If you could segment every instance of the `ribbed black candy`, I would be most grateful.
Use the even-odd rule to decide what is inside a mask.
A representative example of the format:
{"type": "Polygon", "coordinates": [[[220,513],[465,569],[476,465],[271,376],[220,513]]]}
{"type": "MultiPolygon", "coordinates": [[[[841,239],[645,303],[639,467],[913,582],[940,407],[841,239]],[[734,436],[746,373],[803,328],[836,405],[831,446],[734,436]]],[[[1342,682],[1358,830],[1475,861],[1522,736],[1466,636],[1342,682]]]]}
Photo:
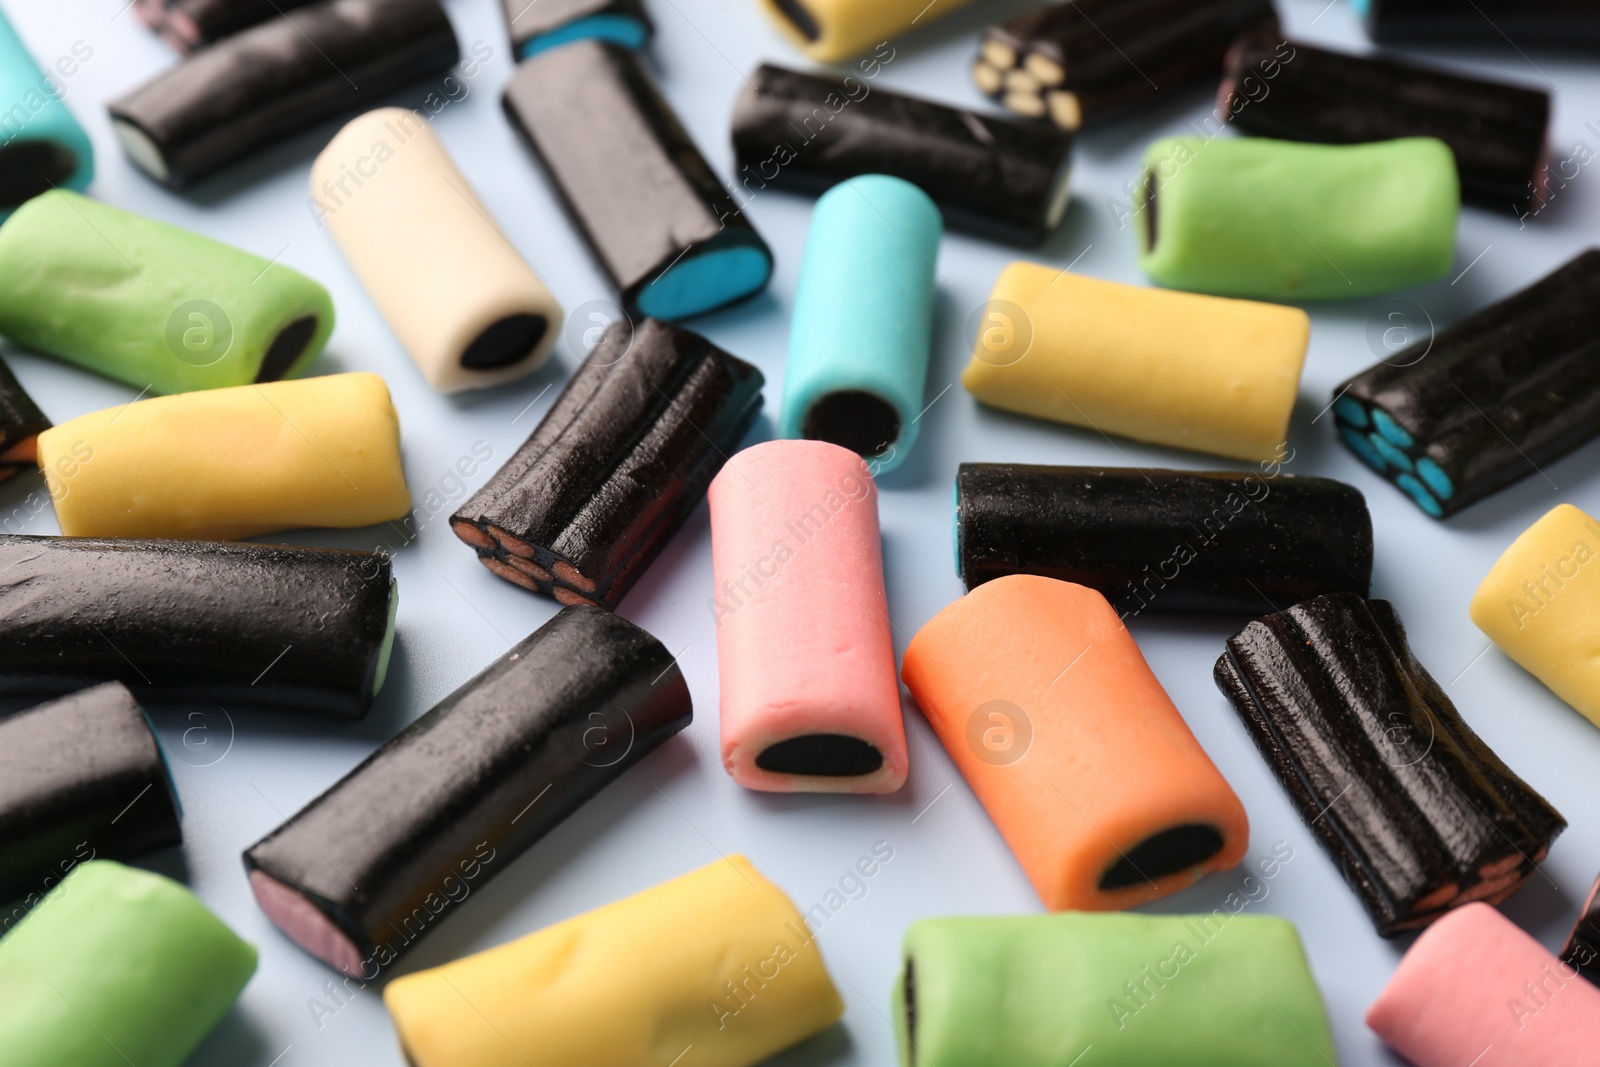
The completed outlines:
{"type": "Polygon", "coordinates": [[[1427,513],[1439,519],[1524,478],[1600,434],[1600,250],[1591,249],[1527,289],[1371,367],[1338,387],[1332,407],[1342,440],[1364,462],[1395,483],[1427,513]]]}
{"type": "Polygon", "coordinates": [[[1600,47],[1600,7],[1591,0],[1361,0],[1354,6],[1366,15],[1367,26],[1374,39],[1384,43],[1434,45],[1444,41],[1479,41],[1509,50],[1536,43],[1567,48],[1600,47]]]}
{"type": "Polygon", "coordinates": [[[1034,574],[1085,585],[1102,592],[1124,615],[1150,611],[1264,612],[1327,593],[1351,592],[1365,597],[1370,587],[1373,552],[1372,525],[1364,498],[1356,488],[1329,479],[1276,474],[963,463],[956,477],[957,562],[967,589],[1009,574],[1034,574]]]}
{"type": "Polygon", "coordinates": [[[1449,909],[1477,900],[1500,903],[1528,878],[1567,822],[1538,794],[1512,772],[1469,728],[1438,684],[1413,657],[1398,617],[1389,603],[1339,593],[1318,598],[1253,622],[1230,640],[1214,671],[1215,682],[1234,706],[1299,811],[1360,898],[1382,937],[1427,925],[1449,909]]]}
{"type": "Polygon", "coordinates": [[[452,528],[499,576],[567,603],[592,602],[614,608],[702,498],[709,484],[761,410],[761,372],[691,332],[647,318],[634,330],[623,320],[612,325],[575,373],[535,431],[498,472],[451,517],[452,528]]]}
{"type": "Polygon", "coordinates": [[[150,696],[298,709],[357,719],[368,711],[388,657],[393,586],[389,557],[372,552],[249,543],[0,535],[0,692],[58,692],[113,679],[150,696]]]}
{"type": "Polygon", "coordinates": [[[1071,136],[1046,126],[1006,120],[892,92],[855,78],[808,74],[763,63],[748,79],[735,107],[731,130],[740,184],[751,196],[769,186],[819,193],[850,177],[883,173],[917,184],[938,204],[949,225],[1009,241],[1036,243],[1056,227],[1067,205],[1071,136]]]}
{"type": "Polygon", "coordinates": [[[181,842],[178,804],[160,747],[141,708],[124,685],[108,682],[0,719],[0,902],[42,895],[75,866],[92,858],[126,860],[181,842]]]}
{"type": "Polygon", "coordinates": [[[21,472],[36,467],[36,440],[38,435],[51,426],[51,422],[24,390],[4,361],[0,359],[0,483],[21,472]]]}

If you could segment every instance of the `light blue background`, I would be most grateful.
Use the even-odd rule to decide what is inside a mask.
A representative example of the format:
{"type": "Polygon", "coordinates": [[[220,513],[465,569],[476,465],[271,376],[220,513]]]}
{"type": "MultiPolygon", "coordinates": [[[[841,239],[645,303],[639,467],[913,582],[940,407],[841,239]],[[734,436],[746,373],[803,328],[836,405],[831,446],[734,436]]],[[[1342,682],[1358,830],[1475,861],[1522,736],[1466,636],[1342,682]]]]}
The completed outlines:
{"type": "MultiPolygon", "coordinates": [[[[37,58],[48,65],[82,39],[95,53],[65,85],[99,153],[92,195],[278,259],[321,280],[333,293],[340,321],[316,373],[361,369],[385,375],[401,414],[406,472],[420,511],[411,541],[396,528],[288,534],[297,543],[398,549],[399,639],[388,684],[364,723],[186,707],[154,708],[185,805],[183,865],[201,897],[262,950],[260,972],[194,1063],[208,1065],[401,1064],[389,1022],[373,990],[316,1024],[307,1005],[333,973],[284,940],[253,907],[238,854],[553,612],[555,606],[492,576],[446,528],[448,510],[491,472],[480,468],[463,485],[451,471],[482,440],[500,464],[529,433],[576,362],[582,329],[570,330],[548,368],[527,381],[481,395],[445,399],[430,392],[305,204],[307,167],[336,124],[299,137],[185,198],[160,189],[125,163],[102,104],[173,62],[173,54],[115,0],[6,0],[5,7],[37,58]]],[[[903,929],[919,916],[1038,911],[1035,893],[918,713],[907,715],[913,761],[908,787],[892,798],[780,797],[742,791],[719,768],[709,535],[702,506],[623,605],[622,611],[677,653],[695,697],[697,723],[614,785],[445,920],[398,969],[402,973],[491,946],[739,851],[806,908],[819,901],[878,840],[895,855],[820,931],[820,944],[848,1006],[842,1026],[781,1058],[783,1064],[891,1064],[894,1053],[886,1012],[903,929]]],[[[1384,330],[1448,323],[1535,280],[1583,248],[1600,229],[1600,163],[1591,163],[1524,229],[1513,217],[1466,210],[1453,277],[1413,293],[1315,309],[1311,351],[1292,432],[1293,472],[1341,477],[1366,491],[1377,528],[1376,594],[1397,602],[1421,659],[1447,688],[1474,729],[1573,822],[1546,862],[1505,911],[1550,947],[1559,945],[1600,863],[1600,813],[1594,801],[1600,733],[1488,645],[1466,614],[1475,585],[1514,535],[1562,500],[1600,514],[1599,446],[1588,447],[1443,525],[1431,521],[1336,445],[1330,416],[1313,423],[1337,382],[1378,359],[1384,330]]],[[[961,590],[951,563],[950,484],[961,460],[1217,467],[1216,461],[978,409],[956,381],[966,357],[965,324],[1015,250],[952,233],[941,246],[935,347],[922,434],[907,464],[882,480],[882,523],[897,649],[961,590]]],[[[1131,626],[1157,674],[1251,813],[1251,864],[1286,840],[1295,854],[1252,911],[1289,916],[1301,929],[1347,1065],[1394,1062],[1360,1021],[1404,947],[1381,940],[1293,810],[1209,676],[1222,642],[1243,620],[1143,617],[1131,626]]],[[[613,295],[497,105],[511,58],[496,0],[447,0],[464,52],[484,41],[494,54],[434,122],[478,193],[570,311],[613,295]]],[[[666,93],[719,173],[729,176],[728,120],[742,75],[764,59],[805,66],[749,0],[649,0],[659,33],[649,61],[666,93]]],[[[1133,237],[1107,206],[1136,171],[1141,147],[1210,111],[1208,90],[1168,91],[1164,106],[1079,142],[1073,206],[1058,233],[1028,257],[1138,284],[1133,237]]],[[[787,324],[812,201],[767,191],[747,209],[778,258],[770,292],[743,306],[692,324],[723,347],[759,364],[770,382],[759,435],[769,435],[781,392],[787,324]]],[[[1580,141],[1600,152],[1600,73],[1591,59],[1509,50],[1438,53],[1441,59],[1558,90],[1552,143],[1560,160],[1580,141]]],[[[979,27],[1024,5],[992,2],[904,39],[877,84],[966,105],[986,107],[967,77],[979,27]]],[[[20,378],[56,422],[131,399],[135,391],[49,360],[6,352],[20,378]]],[[[1344,3],[1278,0],[1292,35],[1362,49],[1366,40],[1344,3]]],[[[29,474],[0,487],[0,525],[13,532],[56,532],[38,477],[29,474]]],[[[1168,912],[1209,910],[1242,884],[1238,871],[1217,875],[1156,907],[1168,912]]],[[[411,107],[447,93],[438,78],[393,99],[411,107]]]]}

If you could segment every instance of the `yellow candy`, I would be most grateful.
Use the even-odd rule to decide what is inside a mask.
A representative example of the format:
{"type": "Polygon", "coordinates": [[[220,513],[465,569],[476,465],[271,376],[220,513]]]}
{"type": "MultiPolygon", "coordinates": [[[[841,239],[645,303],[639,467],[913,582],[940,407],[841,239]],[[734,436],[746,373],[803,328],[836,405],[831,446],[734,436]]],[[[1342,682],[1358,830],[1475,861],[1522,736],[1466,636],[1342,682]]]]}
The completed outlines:
{"type": "Polygon", "coordinates": [[[1298,308],[1125,285],[1019,261],[1002,271],[984,311],[974,353],[961,381],[978,400],[995,407],[1149,442],[1252,461],[1280,458],[1309,340],[1309,317],[1298,308]]]}
{"type": "Polygon", "coordinates": [[[358,527],[400,518],[411,510],[399,453],[398,418],[383,379],[372,373],[350,373],[152,398],[85,415],[47,430],[38,437],[37,459],[47,481],[62,532],[70,536],[236,539],[301,527],[358,527]]]}
{"type": "Polygon", "coordinates": [[[835,1023],[844,1007],[797,908],[741,856],[731,856],[668,882],[496,948],[392,981],[383,996],[413,1067],[733,1067],[749,1067],[835,1023]]]}
{"type": "Polygon", "coordinates": [[[1600,523],[1574,505],[1562,504],[1547,513],[1516,539],[1495,564],[1474,595],[1470,608],[1472,621],[1509,656],[1582,714],[1600,726],[1600,523]]]}
{"type": "MultiPolygon", "coordinates": [[[[900,35],[928,25],[966,5],[970,0],[808,0],[762,0],[763,8],[811,59],[828,64],[848,58],[900,35]]],[[[879,50],[879,58],[884,58],[884,50],[879,50]]]]}

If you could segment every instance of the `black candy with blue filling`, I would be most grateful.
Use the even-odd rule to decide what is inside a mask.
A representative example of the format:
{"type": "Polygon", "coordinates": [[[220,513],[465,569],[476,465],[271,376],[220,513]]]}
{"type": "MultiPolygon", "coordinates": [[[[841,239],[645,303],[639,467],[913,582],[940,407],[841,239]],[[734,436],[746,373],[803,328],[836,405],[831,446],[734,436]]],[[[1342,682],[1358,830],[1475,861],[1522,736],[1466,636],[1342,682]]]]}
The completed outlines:
{"type": "Polygon", "coordinates": [[[546,50],[586,39],[603,40],[634,50],[643,49],[653,34],[653,27],[641,0],[501,0],[515,55],[519,61],[530,58],[546,50]]]}

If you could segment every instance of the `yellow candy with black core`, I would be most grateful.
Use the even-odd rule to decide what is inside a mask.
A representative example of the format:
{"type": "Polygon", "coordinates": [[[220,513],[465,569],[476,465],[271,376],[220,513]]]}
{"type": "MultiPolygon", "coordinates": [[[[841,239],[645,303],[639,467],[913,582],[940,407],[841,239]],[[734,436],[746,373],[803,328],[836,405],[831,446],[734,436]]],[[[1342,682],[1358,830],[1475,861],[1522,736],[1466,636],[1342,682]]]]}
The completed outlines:
{"type": "Polygon", "coordinates": [[[372,373],[347,374],[219,389],[142,400],[78,417],[40,434],[36,448],[63,535],[72,536],[237,539],[301,527],[359,527],[401,518],[411,507],[400,458],[398,418],[383,379],[372,373]]]}
{"type": "Polygon", "coordinates": [[[407,1057],[413,1067],[528,1067],[750,1067],[834,1024],[844,1007],[797,907],[743,857],[735,855],[660,885],[514,941],[440,967],[395,979],[383,993],[407,1057]]]}
{"type": "Polygon", "coordinates": [[[762,5],[777,23],[812,60],[825,63],[838,62],[880,45],[877,58],[883,59],[889,39],[926,26],[967,5],[971,0],[809,0],[761,0],[762,5]]]}
{"type": "Polygon", "coordinates": [[[964,387],[979,400],[995,407],[1148,442],[1251,461],[1280,460],[1309,340],[1310,318],[1298,308],[1125,285],[1019,261],[1003,270],[984,309],[974,353],[962,377],[964,387]]]}
{"type": "Polygon", "coordinates": [[[1573,505],[1563,503],[1547,513],[1516,539],[1495,564],[1474,595],[1470,608],[1472,621],[1511,658],[1550,688],[1557,696],[1600,726],[1600,522],[1573,505]]]}

